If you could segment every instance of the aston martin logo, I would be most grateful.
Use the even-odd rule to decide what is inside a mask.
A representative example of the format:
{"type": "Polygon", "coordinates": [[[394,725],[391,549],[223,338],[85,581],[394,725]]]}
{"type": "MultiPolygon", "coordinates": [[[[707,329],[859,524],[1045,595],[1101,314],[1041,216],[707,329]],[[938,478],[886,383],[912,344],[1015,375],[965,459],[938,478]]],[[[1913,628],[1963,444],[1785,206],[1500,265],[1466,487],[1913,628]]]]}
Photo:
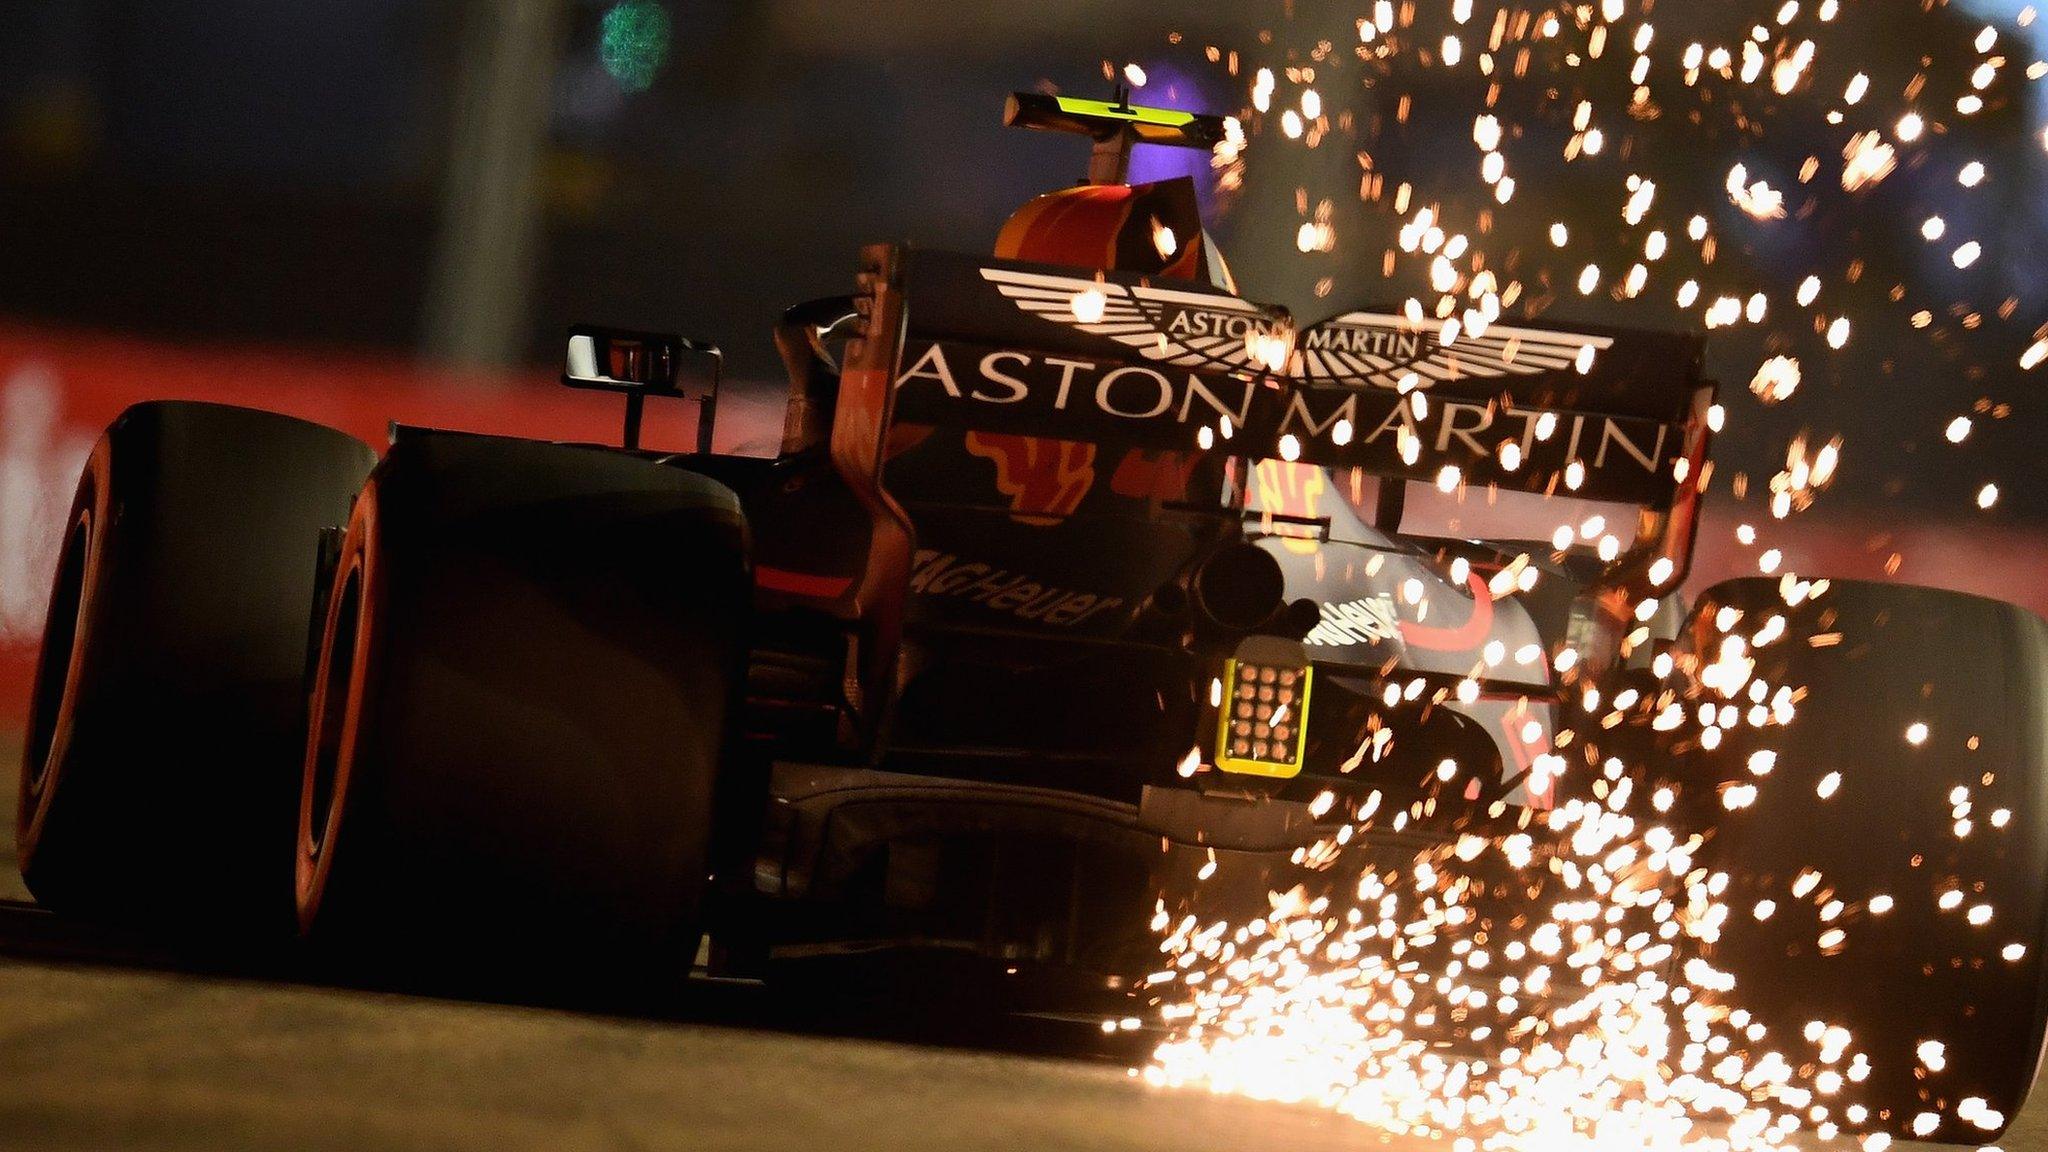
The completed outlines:
{"type": "Polygon", "coordinates": [[[980,274],[1024,312],[1123,344],[1149,360],[1170,365],[1236,372],[1262,370],[1254,355],[1255,340],[1269,340],[1292,329],[1284,312],[1270,311],[1231,296],[1101,282],[1088,278],[1031,273],[984,267],[980,274]]]}
{"type": "Polygon", "coordinates": [[[1497,325],[1442,345],[1437,324],[1417,325],[1401,315],[1347,312],[1294,335],[1289,316],[1230,296],[984,267],[979,273],[1025,313],[1123,344],[1155,363],[1235,372],[1264,371],[1284,358],[1272,354],[1275,340],[1292,342],[1284,356],[1285,375],[1303,383],[1397,389],[1468,379],[1531,375],[1589,366],[1591,357],[1613,345],[1612,337],[1497,325]]]}
{"type": "Polygon", "coordinates": [[[1437,326],[1418,327],[1403,316],[1351,311],[1323,322],[1302,333],[1290,373],[1304,383],[1343,384],[1396,388],[1412,372],[1419,387],[1463,379],[1536,374],[1590,366],[1591,357],[1613,345],[1611,337],[1498,325],[1487,326],[1479,336],[1463,335],[1447,346],[1439,343],[1437,326]]]}

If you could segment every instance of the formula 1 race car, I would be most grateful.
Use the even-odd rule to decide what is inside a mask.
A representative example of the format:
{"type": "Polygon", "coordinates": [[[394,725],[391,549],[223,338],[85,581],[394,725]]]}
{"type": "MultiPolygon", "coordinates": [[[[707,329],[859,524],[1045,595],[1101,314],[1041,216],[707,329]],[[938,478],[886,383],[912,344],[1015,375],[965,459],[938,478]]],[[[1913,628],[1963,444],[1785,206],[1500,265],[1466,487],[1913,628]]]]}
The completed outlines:
{"type": "MultiPolygon", "coordinates": [[[[1200,220],[1191,181],[1124,182],[1134,144],[1212,148],[1237,126],[1186,112],[1027,93],[1010,99],[1007,123],[1091,137],[1090,180],[1034,199],[1003,225],[993,258],[876,245],[862,252],[852,293],[791,307],[773,333],[790,375],[785,432],[772,459],[711,453],[718,350],[669,335],[572,328],[563,383],[624,394],[624,445],[561,444],[398,426],[384,454],[333,430],[271,413],[170,400],[130,408],[99,441],[78,488],[45,633],[23,775],[19,856],[35,897],[58,911],[246,939],[274,931],[362,961],[625,987],[685,973],[708,932],[713,971],[760,976],[824,957],[946,951],[1028,983],[1126,993],[1158,956],[1149,923],[1161,894],[1215,861],[1259,895],[1365,797],[1405,816],[1357,847],[1365,860],[1412,853],[1465,829],[1515,826],[1590,789],[1621,743],[1720,819],[1701,859],[1743,880],[1813,867],[1844,891],[1924,889],[1940,876],[1999,876],[1999,940],[2023,943],[2013,963],[1946,911],[1899,901],[1900,943],[1825,955],[1789,935],[1716,960],[1817,1018],[1851,991],[1866,1035],[1950,1038],[1949,1063],[2010,1117],[2040,1052],[2048,866],[2044,622],[2014,607],[1948,592],[1844,582],[1793,606],[1776,580],[1735,580],[1679,608],[1708,467],[1711,403],[1700,336],[1484,318],[1461,329],[1407,310],[1351,310],[1311,325],[1242,297],[1200,220]],[[1850,773],[1827,826],[1723,811],[1715,797],[1748,775],[1741,722],[1724,742],[1677,739],[1650,719],[1678,702],[1660,676],[1706,663],[1731,611],[1839,641],[1758,648],[1757,679],[1802,684],[1801,719],[1777,745],[1781,777],[1850,773]],[[647,400],[699,403],[699,451],[673,455],[638,445],[647,400]],[[1949,835],[1955,784],[2011,817],[1998,837],[1949,835]],[[1908,715],[1951,737],[1908,748],[1897,736],[1908,715]]],[[[1707,709],[1771,707],[1733,694],[1707,709]]]]}

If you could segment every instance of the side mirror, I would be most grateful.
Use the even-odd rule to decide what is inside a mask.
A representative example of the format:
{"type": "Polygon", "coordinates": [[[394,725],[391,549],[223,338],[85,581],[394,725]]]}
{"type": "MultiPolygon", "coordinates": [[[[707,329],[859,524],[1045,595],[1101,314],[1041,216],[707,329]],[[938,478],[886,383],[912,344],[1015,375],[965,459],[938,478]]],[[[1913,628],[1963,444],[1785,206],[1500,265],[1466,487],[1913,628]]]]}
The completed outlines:
{"type": "Polygon", "coordinates": [[[568,387],[621,392],[627,397],[622,443],[629,449],[638,449],[645,397],[654,396],[697,401],[701,405],[697,435],[699,452],[709,452],[723,358],[717,345],[673,335],[578,324],[570,328],[561,383],[568,387]],[[693,390],[679,383],[680,367],[686,358],[701,359],[707,366],[704,385],[693,390]]]}

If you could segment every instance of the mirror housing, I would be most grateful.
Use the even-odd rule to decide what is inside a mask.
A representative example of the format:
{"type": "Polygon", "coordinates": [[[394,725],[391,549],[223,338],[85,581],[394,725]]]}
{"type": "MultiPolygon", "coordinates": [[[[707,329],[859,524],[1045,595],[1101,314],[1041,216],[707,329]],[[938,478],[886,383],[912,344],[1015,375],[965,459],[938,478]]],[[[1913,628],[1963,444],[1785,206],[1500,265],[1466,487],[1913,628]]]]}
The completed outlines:
{"type": "Polygon", "coordinates": [[[622,441],[628,449],[639,449],[641,418],[646,397],[653,396],[697,401],[700,405],[696,450],[709,453],[723,358],[717,345],[676,335],[590,325],[574,325],[569,330],[561,383],[567,387],[618,392],[627,396],[622,441]],[[681,365],[686,358],[698,358],[708,365],[700,387],[691,388],[682,380],[681,365]]]}

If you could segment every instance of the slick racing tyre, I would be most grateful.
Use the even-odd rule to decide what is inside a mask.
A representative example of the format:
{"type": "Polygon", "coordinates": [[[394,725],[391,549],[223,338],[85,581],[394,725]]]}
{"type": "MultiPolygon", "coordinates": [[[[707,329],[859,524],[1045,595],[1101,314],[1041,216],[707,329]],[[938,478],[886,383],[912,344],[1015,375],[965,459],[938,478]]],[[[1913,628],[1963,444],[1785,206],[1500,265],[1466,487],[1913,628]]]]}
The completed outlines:
{"type": "Polygon", "coordinates": [[[1953,1143],[1984,1144],[2015,1115],[2033,1079],[2043,1040],[2044,949],[2048,941],[2048,623],[2024,609],[1976,596],[1909,586],[1838,580],[1790,606],[1778,580],[1748,579],[1719,584],[1703,593],[1684,640],[1709,683],[1687,711],[1710,705],[1731,723],[1718,747],[1675,749],[1681,788],[1714,828],[1696,863],[1725,875],[1728,918],[1706,958],[1737,981],[1730,999],[1770,1029],[1761,1042],[1796,1065],[1815,1057],[1811,1023],[1844,1028],[1870,1066],[1824,1103],[1837,1113],[1863,1103],[1873,1128],[1953,1143]]]}
{"type": "Polygon", "coordinates": [[[66,912],[198,929],[290,929],[291,890],[282,867],[304,733],[304,677],[321,529],[345,523],[351,498],[376,460],[370,447],[335,430],[272,413],[203,403],[155,402],[130,407],[110,426],[91,452],[70,512],[37,668],[25,743],[16,834],[23,878],[40,903],[66,912]]]}
{"type": "Polygon", "coordinates": [[[322,631],[299,807],[296,888],[300,925],[318,951],[354,966],[549,996],[600,983],[621,986],[685,974],[699,944],[717,797],[751,594],[745,522],[733,491],[700,475],[601,449],[446,433],[401,438],[355,502],[322,631]]]}

